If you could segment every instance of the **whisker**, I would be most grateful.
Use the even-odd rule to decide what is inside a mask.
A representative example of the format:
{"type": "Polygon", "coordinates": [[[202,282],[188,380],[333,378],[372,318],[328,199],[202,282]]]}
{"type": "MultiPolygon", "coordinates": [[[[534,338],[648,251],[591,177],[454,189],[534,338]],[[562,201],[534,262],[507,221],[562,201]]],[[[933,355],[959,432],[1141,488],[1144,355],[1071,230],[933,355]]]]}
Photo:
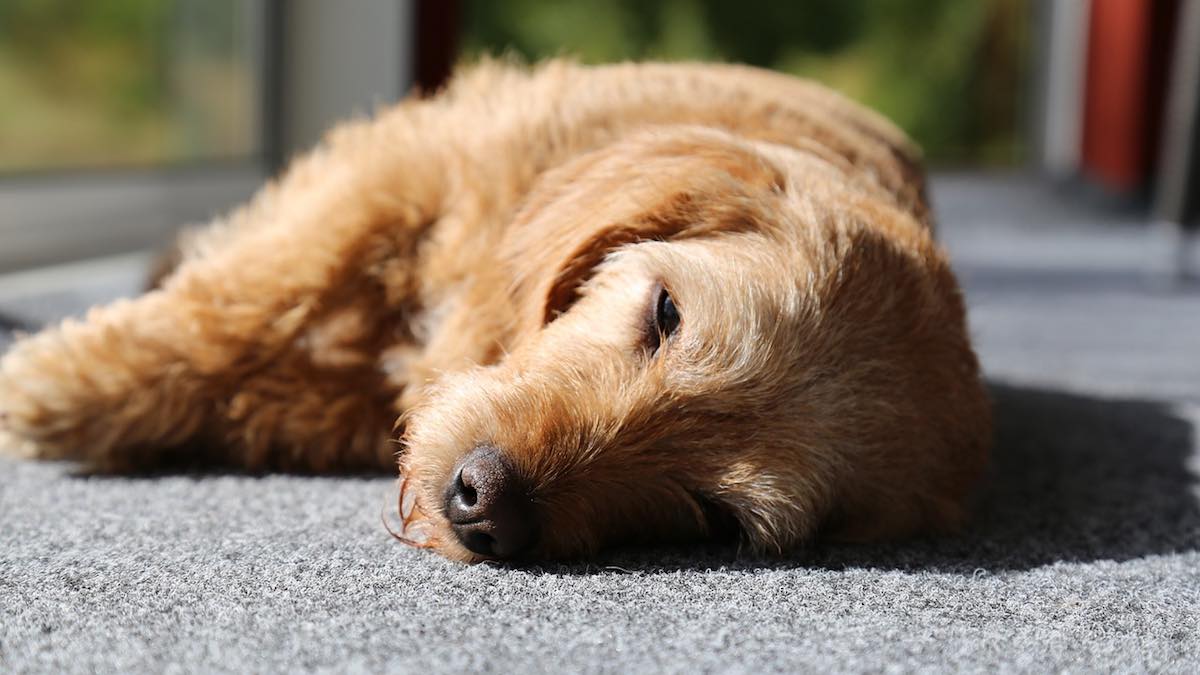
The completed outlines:
{"type": "Polygon", "coordinates": [[[381,521],[386,531],[395,539],[414,548],[433,548],[436,544],[436,539],[429,534],[427,523],[417,518],[416,501],[415,496],[408,488],[408,477],[400,477],[398,481],[398,492],[395,512],[400,518],[400,531],[396,531],[389,522],[386,507],[381,509],[381,521]]]}

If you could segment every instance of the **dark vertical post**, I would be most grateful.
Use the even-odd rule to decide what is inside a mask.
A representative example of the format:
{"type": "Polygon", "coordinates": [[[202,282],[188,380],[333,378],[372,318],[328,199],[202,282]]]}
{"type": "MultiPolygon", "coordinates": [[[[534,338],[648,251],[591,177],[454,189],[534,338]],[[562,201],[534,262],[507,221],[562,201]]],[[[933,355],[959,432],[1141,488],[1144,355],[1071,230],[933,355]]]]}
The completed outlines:
{"type": "Polygon", "coordinates": [[[1200,197],[1197,192],[1200,187],[1200,131],[1197,127],[1200,122],[1200,2],[1192,1],[1184,4],[1179,17],[1171,77],[1171,82],[1164,127],[1159,183],[1155,203],[1156,216],[1161,219],[1186,224],[1196,220],[1200,197]]]}
{"type": "Polygon", "coordinates": [[[414,84],[422,93],[432,93],[442,86],[449,77],[457,56],[461,16],[459,0],[416,0],[415,59],[415,73],[414,84]]]}
{"type": "Polygon", "coordinates": [[[1169,91],[1164,124],[1157,184],[1154,197],[1154,216],[1174,237],[1172,272],[1176,276],[1188,276],[1188,247],[1200,222],[1200,0],[1189,0],[1180,7],[1169,91]]]}

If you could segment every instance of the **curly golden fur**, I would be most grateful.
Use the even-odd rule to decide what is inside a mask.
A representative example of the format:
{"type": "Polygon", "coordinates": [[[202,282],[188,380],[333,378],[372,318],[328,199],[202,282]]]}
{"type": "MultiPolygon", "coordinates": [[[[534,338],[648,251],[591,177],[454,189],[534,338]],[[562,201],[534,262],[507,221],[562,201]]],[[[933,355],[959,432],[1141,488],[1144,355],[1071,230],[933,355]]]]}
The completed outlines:
{"type": "Polygon", "coordinates": [[[712,536],[730,522],[756,550],[790,552],[818,532],[858,541],[952,528],[963,522],[967,497],[985,465],[990,435],[989,407],[967,334],[960,291],[944,254],[933,241],[917,151],[889,122],[814,84],[741,66],[633,64],[589,68],[558,61],[528,69],[488,61],[460,74],[446,91],[340,127],[243,208],[186,239],[181,263],[156,289],[21,340],[0,360],[0,445],[38,458],[81,460],[109,471],[146,467],[172,459],[226,463],[252,470],[347,471],[395,465],[394,427],[402,436],[404,537],[461,560],[480,560],[450,532],[442,501],[456,463],[480,443],[499,448],[528,489],[540,535],[526,557],[579,556],[613,542],[687,540],[712,536]],[[649,347],[658,289],[668,289],[681,317],[678,331],[649,347]]]}

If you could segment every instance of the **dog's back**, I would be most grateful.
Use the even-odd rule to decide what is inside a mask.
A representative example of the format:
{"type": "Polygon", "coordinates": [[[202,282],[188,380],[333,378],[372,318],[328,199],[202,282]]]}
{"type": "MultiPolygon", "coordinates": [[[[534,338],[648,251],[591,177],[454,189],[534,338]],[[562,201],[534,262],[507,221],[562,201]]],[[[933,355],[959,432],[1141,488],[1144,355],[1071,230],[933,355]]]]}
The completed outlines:
{"type": "MultiPolygon", "coordinates": [[[[470,144],[496,142],[519,152],[504,158],[523,163],[526,175],[535,174],[578,154],[649,126],[694,124],[722,129],[749,139],[767,141],[813,153],[847,170],[847,174],[874,182],[900,205],[924,219],[927,213],[919,149],[898,128],[878,114],[817,83],[740,65],[685,63],[625,64],[589,67],[559,60],[528,69],[488,60],[454,79],[443,96],[442,112],[451,114],[447,124],[463,124],[457,137],[470,144]]],[[[486,161],[495,159],[485,154],[473,156],[486,161]]]]}

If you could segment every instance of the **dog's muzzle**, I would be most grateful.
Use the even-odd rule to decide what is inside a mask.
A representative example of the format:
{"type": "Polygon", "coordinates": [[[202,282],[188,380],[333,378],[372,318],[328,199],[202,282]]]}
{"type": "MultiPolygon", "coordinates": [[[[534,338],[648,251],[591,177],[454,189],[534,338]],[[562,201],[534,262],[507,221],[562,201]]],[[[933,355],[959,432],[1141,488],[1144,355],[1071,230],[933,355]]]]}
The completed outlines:
{"type": "Polygon", "coordinates": [[[528,490],[499,449],[489,445],[482,445],[475,448],[458,463],[444,493],[444,508],[452,530],[463,545],[472,552],[485,557],[501,559],[513,558],[528,550],[536,541],[537,527],[528,490]]]}

